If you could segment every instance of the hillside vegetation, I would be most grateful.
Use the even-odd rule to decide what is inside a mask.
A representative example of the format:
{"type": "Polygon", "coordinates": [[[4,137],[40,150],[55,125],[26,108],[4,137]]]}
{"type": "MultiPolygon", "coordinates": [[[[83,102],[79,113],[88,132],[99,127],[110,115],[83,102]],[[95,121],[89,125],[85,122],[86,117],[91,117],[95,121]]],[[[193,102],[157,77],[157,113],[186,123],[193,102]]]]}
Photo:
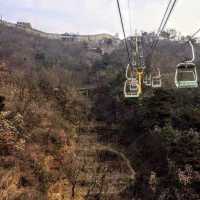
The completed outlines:
{"type": "MultiPolygon", "coordinates": [[[[168,77],[162,89],[156,90],[151,90],[151,94],[142,99],[128,100],[124,99],[122,92],[124,77],[124,70],[127,63],[126,53],[122,42],[116,48],[110,40],[104,48],[113,48],[112,52],[103,54],[89,50],[87,44],[79,42],[75,43],[44,39],[14,28],[10,28],[0,25],[0,57],[1,61],[0,70],[0,166],[0,199],[13,200],[41,200],[45,199],[52,200],[105,200],[169,200],[196,200],[200,199],[200,112],[199,89],[189,90],[175,90],[173,84],[173,72],[175,65],[188,55],[189,49],[182,50],[184,44],[180,41],[162,40],[154,55],[153,66],[160,66],[164,77],[168,77]]],[[[145,42],[145,54],[147,54],[151,43],[145,42]]],[[[199,56],[196,64],[199,66],[199,56]]],[[[199,47],[196,43],[198,53],[199,47]]]]}

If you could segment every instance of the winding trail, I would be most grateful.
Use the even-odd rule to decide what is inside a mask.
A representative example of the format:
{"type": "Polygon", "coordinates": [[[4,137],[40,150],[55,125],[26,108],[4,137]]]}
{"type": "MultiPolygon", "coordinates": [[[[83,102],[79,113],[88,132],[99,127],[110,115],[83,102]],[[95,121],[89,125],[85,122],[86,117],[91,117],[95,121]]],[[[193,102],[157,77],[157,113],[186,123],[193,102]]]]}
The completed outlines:
{"type": "Polygon", "coordinates": [[[135,178],[135,173],[136,175],[135,171],[132,166],[130,160],[126,157],[124,153],[118,151],[109,146],[98,144],[97,145],[97,149],[103,151],[108,151],[113,153],[117,155],[122,158],[122,159],[126,164],[130,172],[131,176],[130,178],[134,180],[135,178]]]}

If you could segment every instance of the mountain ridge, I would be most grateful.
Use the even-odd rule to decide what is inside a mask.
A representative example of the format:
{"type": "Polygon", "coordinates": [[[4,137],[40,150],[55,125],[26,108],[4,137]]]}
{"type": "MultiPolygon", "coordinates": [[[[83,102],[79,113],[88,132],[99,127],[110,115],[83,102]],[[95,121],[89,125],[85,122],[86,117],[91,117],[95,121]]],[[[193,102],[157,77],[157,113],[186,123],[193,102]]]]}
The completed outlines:
{"type": "Polygon", "coordinates": [[[14,23],[8,22],[4,20],[1,20],[1,24],[3,24],[9,27],[13,27],[14,28],[16,27],[30,33],[43,37],[50,39],[59,39],[57,40],[73,39],[79,41],[96,41],[104,39],[115,39],[120,40],[117,36],[113,36],[113,35],[107,33],[89,34],[80,34],[68,33],[66,32],[62,34],[63,33],[49,33],[33,28],[30,23],[24,22],[20,22],[14,23]]]}

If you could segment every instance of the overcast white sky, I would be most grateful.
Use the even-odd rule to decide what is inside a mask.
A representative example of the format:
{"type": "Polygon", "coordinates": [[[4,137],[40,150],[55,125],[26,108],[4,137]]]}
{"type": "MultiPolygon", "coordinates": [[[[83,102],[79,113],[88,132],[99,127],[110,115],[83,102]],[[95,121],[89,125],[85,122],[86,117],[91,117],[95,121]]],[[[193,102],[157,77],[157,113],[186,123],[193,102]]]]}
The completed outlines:
{"type": "MultiPolygon", "coordinates": [[[[47,32],[54,32],[58,33],[69,32],[73,32],[82,34],[95,33],[109,33],[113,34],[117,33],[121,33],[121,28],[117,8],[116,0],[0,0],[0,15],[2,15],[5,20],[13,22],[20,21],[24,21],[31,22],[33,27],[47,32]]],[[[130,0],[131,4],[131,12],[133,20],[133,27],[139,31],[141,30],[150,31],[157,30],[159,24],[163,15],[169,0],[130,0]]],[[[175,10],[166,28],[175,28],[183,34],[191,34],[197,30],[200,25],[200,0],[178,0],[175,10]]],[[[127,33],[129,33],[128,9],[128,0],[120,0],[127,33]]]]}

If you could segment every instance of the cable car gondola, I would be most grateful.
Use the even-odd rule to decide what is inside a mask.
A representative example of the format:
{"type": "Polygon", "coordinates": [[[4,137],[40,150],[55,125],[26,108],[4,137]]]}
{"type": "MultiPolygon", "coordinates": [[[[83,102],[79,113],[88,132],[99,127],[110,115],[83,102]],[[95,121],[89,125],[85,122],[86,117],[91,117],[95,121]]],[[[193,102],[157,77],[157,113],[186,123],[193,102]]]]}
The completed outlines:
{"type": "Polygon", "coordinates": [[[157,74],[152,76],[152,88],[161,88],[162,86],[162,84],[161,73],[159,68],[156,69],[157,73],[157,74]]]}
{"type": "Polygon", "coordinates": [[[144,85],[148,86],[152,86],[152,78],[151,74],[146,74],[144,77],[143,84],[144,82],[144,85]]]}
{"type": "Polygon", "coordinates": [[[192,59],[188,61],[186,61],[177,65],[176,67],[175,78],[175,84],[177,88],[197,88],[198,86],[198,76],[196,68],[196,65],[193,63],[195,59],[195,56],[194,47],[190,39],[189,43],[192,51],[192,59]]]}
{"type": "Polygon", "coordinates": [[[198,77],[196,67],[197,66],[193,63],[185,62],[187,63],[181,63],[177,65],[176,73],[175,74],[175,84],[177,88],[197,88],[198,86],[198,77]]]}
{"type": "Polygon", "coordinates": [[[141,83],[142,75],[141,73],[136,70],[131,69],[130,64],[128,64],[126,70],[126,80],[124,86],[124,94],[125,98],[137,98],[141,95],[142,91],[142,87],[140,83],[141,83]]]}
{"type": "Polygon", "coordinates": [[[140,91],[140,87],[138,83],[137,79],[131,78],[132,79],[128,79],[125,81],[124,88],[124,94],[125,98],[137,98],[139,97],[141,93],[140,91]]]}

